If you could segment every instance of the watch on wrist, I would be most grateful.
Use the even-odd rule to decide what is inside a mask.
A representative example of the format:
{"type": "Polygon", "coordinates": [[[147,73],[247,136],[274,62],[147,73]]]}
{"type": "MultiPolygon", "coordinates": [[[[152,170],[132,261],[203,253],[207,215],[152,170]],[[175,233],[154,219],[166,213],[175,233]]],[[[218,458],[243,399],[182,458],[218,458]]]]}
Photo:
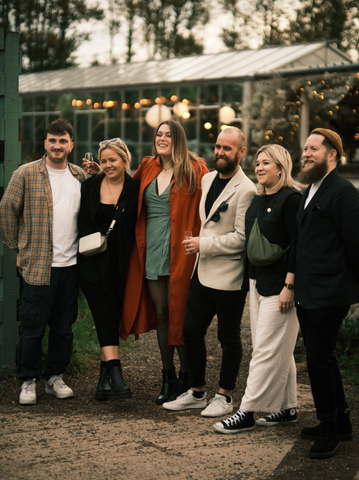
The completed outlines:
{"type": "Polygon", "coordinates": [[[295,285],[291,284],[284,283],[284,286],[290,290],[294,290],[294,286],[295,285]]]}

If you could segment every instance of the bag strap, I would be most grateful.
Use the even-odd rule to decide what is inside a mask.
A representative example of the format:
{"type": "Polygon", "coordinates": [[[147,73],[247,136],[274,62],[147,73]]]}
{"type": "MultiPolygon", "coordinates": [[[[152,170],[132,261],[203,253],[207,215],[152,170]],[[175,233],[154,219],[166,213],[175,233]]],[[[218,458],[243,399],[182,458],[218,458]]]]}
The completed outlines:
{"type": "Polygon", "coordinates": [[[118,202],[117,206],[116,204],[116,209],[111,223],[107,232],[105,236],[108,237],[112,231],[117,221],[118,221],[125,209],[125,206],[129,197],[125,196],[118,202]]]}

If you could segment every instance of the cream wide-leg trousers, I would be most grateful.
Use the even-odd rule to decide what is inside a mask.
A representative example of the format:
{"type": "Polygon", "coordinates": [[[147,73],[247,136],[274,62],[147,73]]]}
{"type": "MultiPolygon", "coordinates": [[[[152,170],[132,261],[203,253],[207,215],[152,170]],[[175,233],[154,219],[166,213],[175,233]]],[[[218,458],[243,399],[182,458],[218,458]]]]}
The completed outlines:
{"type": "Polygon", "coordinates": [[[246,411],[259,412],[277,412],[297,406],[296,373],[296,368],[293,354],[299,327],[295,306],[286,315],[279,312],[279,295],[264,297],[258,294],[255,284],[255,280],[250,279],[250,289],[249,296],[251,330],[253,349],[246,389],[240,408],[246,411]]]}

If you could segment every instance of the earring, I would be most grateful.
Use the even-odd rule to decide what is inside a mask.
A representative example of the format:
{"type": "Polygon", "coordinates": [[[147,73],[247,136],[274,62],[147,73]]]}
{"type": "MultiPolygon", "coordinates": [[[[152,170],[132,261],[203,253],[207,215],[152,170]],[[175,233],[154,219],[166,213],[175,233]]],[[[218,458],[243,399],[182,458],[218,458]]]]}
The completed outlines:
{"type": "Polygon", "coordinates": [[[282,172],[278,172],[277,175],[280,179],[280,176],[281,178],[282,172]]]}

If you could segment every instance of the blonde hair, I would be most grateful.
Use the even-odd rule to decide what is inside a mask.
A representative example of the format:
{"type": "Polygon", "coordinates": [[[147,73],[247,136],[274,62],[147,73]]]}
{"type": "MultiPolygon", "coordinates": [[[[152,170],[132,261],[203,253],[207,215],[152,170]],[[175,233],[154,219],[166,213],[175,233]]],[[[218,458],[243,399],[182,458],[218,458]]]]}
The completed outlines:
{"type": "Polygon", "coordinates": [[[178,191],[182,188],[183,182],[186,178],[190,194],[194,193],[197,187],[197,177],[196,172],[192,164],[192,160],[199,165],[200,169],[202,168],[198,156],[194,153],[189,151],[185,132],[181,124],[175,121],[170,120],[160,123],[155,132],[153,142],[153,156],[158,157],[159,155],[156,148],[156,137],[160,127],[165,124],[169,126],[172,140],[172,150],[171,154],[174,172],[175,185],[178,191]]]}
{"type": "Polygon", "coordinates": [[[126,172],[130,174],[131,172],[130,166],[131,162],[131,154],[127,146],[123,140],[119,139],[115,142],[110,141],[105,144],[99,148],[98,153],[98,159],[101,160],[101,154],[104,150],[109,149],[113,150],[116,153],[120,156],[124,163],[126,172]]]}
{"type": "MultiPolygon", "coordinates": [[[[285,187],[293,187],[299,190],[301,189],[301,185],[293,179],[291,175],[293,163],[291,157],[288,151],[283,147],[279,145],[275,144],[270,144],[262,146],[255,155],[254,162],[254,167],[260,153],[266,153],[271,160],[279,167],[279,171],[281,174],[279,177],[279,181],[275,188],[276,192],[285,187]]],[[[265,195],[265,186],[261,185],[258,185],[258,191],[260,195],[265,195]]]]}

